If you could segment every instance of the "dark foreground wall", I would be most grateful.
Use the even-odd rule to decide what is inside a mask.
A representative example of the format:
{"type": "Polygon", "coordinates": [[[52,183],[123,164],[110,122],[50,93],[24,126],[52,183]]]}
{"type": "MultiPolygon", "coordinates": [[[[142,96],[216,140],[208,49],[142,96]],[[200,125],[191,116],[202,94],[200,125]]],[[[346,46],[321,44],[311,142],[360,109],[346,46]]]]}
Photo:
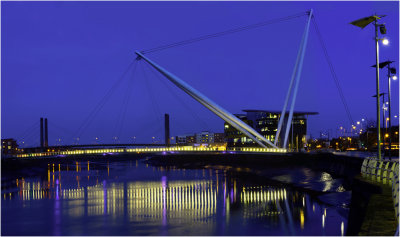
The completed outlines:
{"type": "Polygon", "coordinates": [[[185,154],[163,155],[157,155],[148,160],[148,163],[157,166],[173,166],[179,168],[202,168],[212,166],[222,166],[246,168],[256,169],[273,168],[286,168],[305,167],[320,171],[324,171],[336,176],[343,176],[351,179],[360,172],[363,159],[345,156],[340,156],[329,153],[316,153],[318,154],[302,153],[272,154],[244,154],[246,153],[232,154],[227,154],[185,154]]]}

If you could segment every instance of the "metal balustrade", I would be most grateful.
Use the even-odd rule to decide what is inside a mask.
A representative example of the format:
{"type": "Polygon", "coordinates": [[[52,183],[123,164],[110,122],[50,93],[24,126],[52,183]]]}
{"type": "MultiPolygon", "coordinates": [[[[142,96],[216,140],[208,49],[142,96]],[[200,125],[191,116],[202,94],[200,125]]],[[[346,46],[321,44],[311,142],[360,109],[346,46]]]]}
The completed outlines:
{"type": "Polygon", "coordinates": [[[395,213],[398,222],[399,220],[399,163],[390,161],[379,161],[375,158],[365,158],[362,164],[361,171],[361,175],[364,177],[384,184],[391,185],[392,189],[392,197],[394,205],[395,213]]]}

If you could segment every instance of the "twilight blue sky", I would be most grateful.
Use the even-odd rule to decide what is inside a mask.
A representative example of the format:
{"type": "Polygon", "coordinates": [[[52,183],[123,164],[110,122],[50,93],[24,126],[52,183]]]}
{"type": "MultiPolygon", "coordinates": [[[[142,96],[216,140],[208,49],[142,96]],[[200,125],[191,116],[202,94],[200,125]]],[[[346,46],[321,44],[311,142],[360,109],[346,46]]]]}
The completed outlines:
{"type": "MultiPolygon", "coordinates": [[[[217,132],[223,132],[223,121],[153,71],[142,60],[135,63],[98,113],[84,129],[78,130],[90,113],[121,76],[135,58],[134,51],[147,49],[170,43],[303,12],[313,8],[318,25],[355,122],[362,118],[375,119],[375,100],[371,96],[375,94],[375,70],[369,66],[375,64],[374,29],[371,25],[362,30],[348,23],[354,20],[374,14],[386,14],[382,21],[386,23],[390,45],[380,47],[380,60],[396,60],[395,66],[398,70],[399,52],[399,5],[398,1],[338,2],[310,2],[1,2],[1,138],[14,138],[28,146],[39,145],[39,117],[49,118],[49,144],[72,144],[72,137],[80,137],[80,143],[93,143],[98,136],[100,142],[112,142],[112,137],[117,136],[121,142],[132,142],[134,136],[136,142],[151,142],[153,136],[162,143],[163,137],[163,113],[170,113],[172,136],[207,130],[217,132]]],[[[301,17],[271,25],[148,54],[150,58],[184,80],[232,113],[240,113],[242,109],[260,109],[281,110],[287,90],[307,17],[301,17]]],[[[309,38],[295,110],[316,111],[319,115],[309,117],[309,133],[318,137],[321,130],[329,130],[334,136],[339,126],[349,127],[349,123],[313,25],[311,25],[309,38]]],[[[399,115],[399,82],[394,80],[392,90],[392,115],[399,115]]],[[[386,68],[381,74],[381,89],[387,93],[386,68]]]]}

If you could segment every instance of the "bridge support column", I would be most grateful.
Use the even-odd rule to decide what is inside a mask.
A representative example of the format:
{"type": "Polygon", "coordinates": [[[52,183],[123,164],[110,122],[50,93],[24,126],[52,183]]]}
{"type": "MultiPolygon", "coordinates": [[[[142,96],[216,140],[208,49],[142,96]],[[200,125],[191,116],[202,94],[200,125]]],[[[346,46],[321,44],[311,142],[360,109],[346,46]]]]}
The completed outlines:
{"type": "Polygon", "coordinates": [[[40,147],[43,148],[44,146],[43,130],[43,118],[40,118],[40,147]]]}
{"type": "Polygon", "coordinates": [[[310,9],[308,22],[307,23],[304,33],[301,48],[301,52],[299,64],[295,69],[297,69],[295,83],[295,85],[293,93],[291,105],[288,118],[287,123],[284,140],[283,148],[286,148],[289,135],[289,131],[291,127],[292,127],[292,132],[294,128],[291,126],[293,117],[293,112],[297,94],[300,78],[306,48],[307,44],[309,29],[311,20],[313,16],[313,11],[314,10],[310,9]]]}
{"type": "Polygon", "coordinates": [[[166,147],[170,147],[170,131],[169,118],[169,114],[165,114],[165,143],[166,147]]]}
{"type": "Polygon", "coordinates": [[[47,118],[45,118],[44,129],[44,147],[48,147],[48,123],[47,118]]]}

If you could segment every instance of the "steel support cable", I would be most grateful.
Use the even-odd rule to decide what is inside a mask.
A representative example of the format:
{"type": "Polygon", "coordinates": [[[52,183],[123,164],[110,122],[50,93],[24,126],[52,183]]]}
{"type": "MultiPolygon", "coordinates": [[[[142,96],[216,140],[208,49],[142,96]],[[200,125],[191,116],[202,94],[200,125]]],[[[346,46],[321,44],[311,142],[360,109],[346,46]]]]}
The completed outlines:
{"type": "MultiPolygon", "coordinates": [[[[148,134],[146,133],[153,134],[152,131],[155,129],[154,122],[150,120],[147,120],[145,121],[141,124],[140,129],[139,127],[136,131],[135,130],[136,134],[145,134],[143,133],[148,134]],[[152,128],[153,130],[149,130],[152,128]]],[[[157,130],[160,128],[156,128],[157,130]]],[[[138,138],[137,136],[135,137],[138,138]]],[[[143,143],[145,143],[144,141],[143,143]]]]}
{"type": "Polygon", "coordinates": [[[55,128],[64,133],[68,133],[70,135],[74,135],[74,132],[70,130],[65,128],[58,125],[53,122],[52,123],[49,119],[48,123],[50,123],[48,124],[55,128]]]}
{"type": "Polygon", "coordinates": [[[117,133],[118,137],[122,135],[121,134],[126,117],[126,114],[129,103],[131,96],[133,93],[133,86],[134,78],[133,76],[135,72],[137,64],[136,65],[132,74],[133,79],[131,81],[130,79],[130,84],[128,85],[127,90],[128,93],[125,99],[124,103],[124,109],[122,114],[120,126],[117,133]]]}
{"type": "Polygon", "coordinates": [[[153,137],[155,137],[154,141],[155,140],[157,139],[155,138],[164,138],[162,137],[162,133],[163,127],[161,126],[151,126],[151,123],[149,127],[147,127],[146,131],[150,133],[149,134],[153,137]],[[160,137],[159,137],[156,135],[160,135],[160,137]],[[149,129],[150,128],[152,129],[149,129]]]}
{"type": "Polygon", "coordinates": [[[26,135],[24,140],[25,140],[26,143],[28,143],[32,140],[30,139],[36,138],[37,138],[37,140],[35,139],[33,140],[35,141],[39,141],[39,137],[40,129],[38,128],[34,128],[36,129],[30,132],[30,133],[26,135]]]}
{"type": "Polygon", "coordinates": [[[133,70],[132,68],[132,75],[133,76],[129,77],[133,79],[128,79],[128,84],[126,88],[122,104],[120,111],[117,118],[117,122],[115,130],[115,132],[118,138],[120,137],[125,119],[126,111],[127,113],[127,108],[129,103],[129,99],[130,99],[132,94],[133,84],[135,78],[134,75],[138,64],[136,63],[134,66],[133,70]]]}
{"type": "MultiPolygon", "coordinates": [[[[53,122],[50,122],[50,119],[48,122],[52,129],[51,130],[54,136],[55,134],[56,136],[56,132],[53,131],[55,130],[61,133],[58,134],[65,135],[63,134],[68,134],[68,136],[73,136],[74,134],[74,132],[70,130],[65,128],[58,125],[53,122]]],[[[49,127],[49,131],[50,133],[50,129],[49,127]]],[[[72,139],[72,143],[74,142],[72,139]]],[[[57,136],[60,137],[62,136],[57,136]]]]}
{"type": "Polygon", "coordinates": [[[152,103],[153,110],[155,114],[157,121],[158,119],[159,124],[163,123],[162,122],[159,116],[157,115],[161,115],[161,113],[158,105],[154,95],[150,87],[150,84],[148,78],[146,74],[143,66],[141,67],[144,77],[145,81],[145,85],[149,94],[150,99],[152,103]]]}
{"type": "MultiPolygon", "coordinates": [[[[155,115],[156,121],[154,122],[158,125],[153,126],[155,125],[151,126],[157,130],[155,131],[157,131],[162,128],[162,124],[163,124],[161,119],[161,113],[158,105],[154,95],[150,87],[150,84],[146,73],[144,69],[144,66],[141,66],[141,69],[144,77],[145,83],[146,88],[151,101],[153,111],[155,115]],[[159,114],[160,116],[158,116],[159,114]]],[[[149,134],[153,134],[153,131],[152,133],[149,134]]]]}
{"type": "Polygon", "coordinates": [[[190,39],[177,42],[169,44],[163,45],[150,49],[142,51],[140,53],[145,54],[163,50],[174,47],[180,46],[197,42],[226,35],[236,33],[241,31],[250,30],[256,28],[262,27],[267,25],[284,21],[296,18],[307,15],[307,12],[304,12],[300,13],[281,18],[274,19],[249,25],[235,28],[216,33],[206,35],[190,39]]]}
{"type": "Polygon", "coordinates": [[[165,86],[169,92],[173,95],[175,99],[181,103],[191,114],[195,119],[201,123],[203,127],[210,131],[210,126],[195,113],[185,102],[178,97],[176,93],[173,92],[168,83],[166,83],[165,79],[161,78],[161,74],[157,73],[154,68],[153,69],[150,65],[146,64],[150,69],[150,70],[160,82],[164,84],[164,88],[165,86]]]}
{"type": "Polygon", "coordinates": [[[171,73],[167,71],[137,51],[136,54],[150,64],[174,84],[185,92],[197,101],[209,109],[218,116],[245,134],[250,138],[254,140],[261,146],[267,148],[266,145],[261,142],[262,141],[274,147],[277,147],[268,140],[257,132],[247,124],[242,121],[235,116],[219,106],[213,102],[208,98],[185,82],[180,79],[171,73]],[[256,136],[259,140],[255,139],[256,136]]]}
{"type": "Polygon", "coordinates": [[[94,119],[100,111],[104,106],[108,100],[112,95],[121,83],[123,81],[124,77],[128,72],[132,66],[133,65],[135,64],[135,61],[132,61],[131,63],[119,79],[107,93],[97,105],[97,109],[93,110],[92,113],[91,117],[89,117],[87,123],[83,128],[79,136],[80,136],[87,127],[92,123],[94,119]]]}
{"type": "Polygon", "coordinates": [[[39,127],[35,127],[35,129],[28,134],[26,136],[24,140],[25,142],[25,144],[30,144],[30,143],[34,144],[39,143],[39,137],[40,129],[39,127]],[[38,138],[36,139],[33,138],[38,138]]]}
{"type": "Polygon", "coordinates": [[[136,61],[137,60],[133,60],[128,66],[127,68],[119,78],[107,92],[100,101],[85,119],[84,121],[80,126],[75,134],[77,134],[77,137],[80,137],[82,134],[92,122],[94,118],[102,108],[114,92],[115,90],[120,84],[125,76],[132,66],[136,61]]]}
{"type": "Polygon", "coordinates": [[[15,137],[18,138],[22,138],[28,134],[30,134],[32,130],[38,127],[39,127],[40,122],[38,121],[35,122],[35,123],[30,126],[25,130],[17,136],[15,137]]]}
{"type": "Polygon", "coordinates": [[[354,121],[353,120],[342,90],[338,79],[329,56],[324,42],[321,34],[319,30],[314,15],[313,19],[314,27],[316,31],[318,38],[323,49],[324,54],[328,64],[333,78],[336,86],[338,90],[341,100],[345,108],[346,113],[351,124],[351,126],[354,125],[354,121]]]}

